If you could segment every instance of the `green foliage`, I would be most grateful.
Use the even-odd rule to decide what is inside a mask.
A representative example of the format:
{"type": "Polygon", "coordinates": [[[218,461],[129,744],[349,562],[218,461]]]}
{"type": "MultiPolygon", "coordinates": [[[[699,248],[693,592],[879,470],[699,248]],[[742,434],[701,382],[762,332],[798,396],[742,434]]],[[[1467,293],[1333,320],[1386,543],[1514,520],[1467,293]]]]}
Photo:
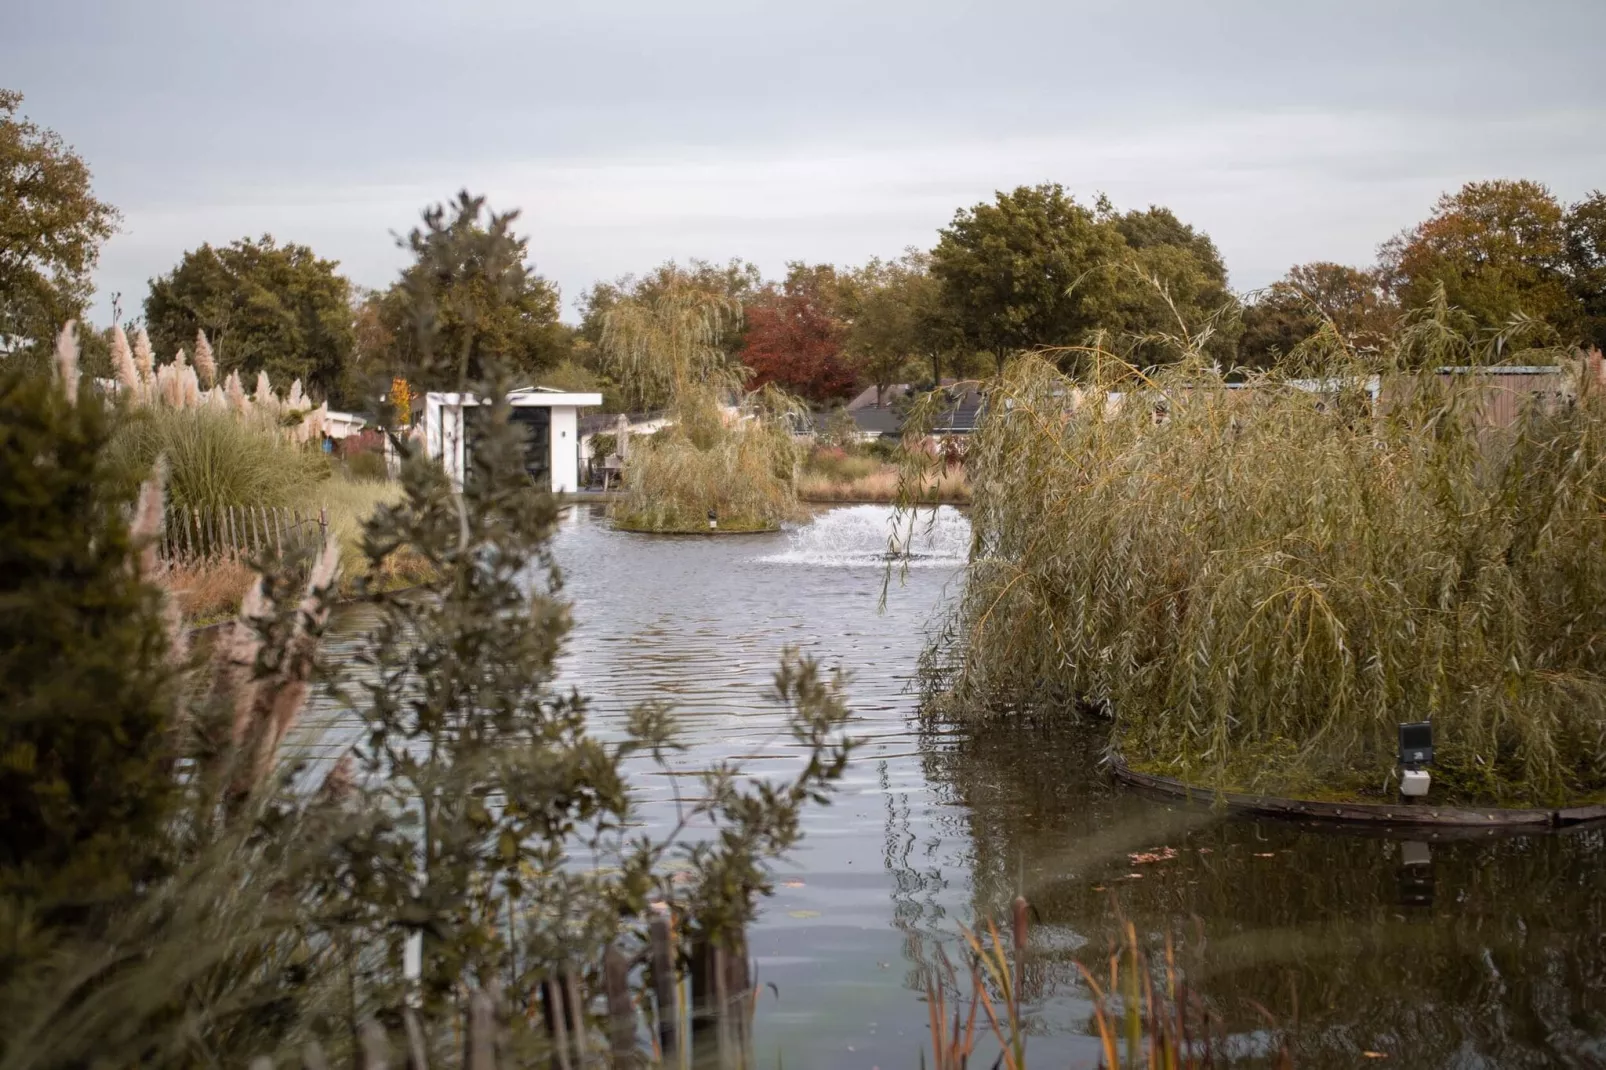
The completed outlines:
{"type": "Polygon", "coordinates": [[[483,197],[472,197],[465,191],[448,205],[431,207],[424,215],[423,226],[414,229],[402,243],[415,260],[379,302],[379,320],[393,347],[391,372],[404,372],[416,391],[449,390],[464,382],[484,379],[492,367],[505,367],[524,386],[567,355],[570,333],[559,321],[559,290],[536,272],[528,261],[528,242],[511,231],[519,212],[490,212],[483,197]]]}
{"type": "Polygon", "coordinates": [[[389,478],[388,467],[383,453],[377,450],[360,450],[348,454],[344,460],[346,473],[351,480],[362,482],[386,482],[389,478]]]}
{"type": "MultiPolygon", "coordinates": [[[[1092,207],[1080,205],[1056,183],[998,193],[995,202],[957,213],[932,253],[931,272],[941,282],[942,298],[953,324],[973,348],[991,352],[1000,373],[1011,354],[1032,349],[1079,347],[1096,342],[1143,366],[1176,358],[1172,338],[1186,333],[1190,325],[1212,320],[1230,308],[1224,265],[1211,240],[1161,207],[1119,215],[1102,196],[1092,207]]],[[[1213,322],[1207,334],[1188,341],[1219,357],[1231,353],[1234,340],[1226,322],[1213,322]]]]}
{"type": "Polygon", "coordinates": [[[176,790],[169,765],[170,695],[173,683],[158,593],[130,566],[137,551],[126,516],[134,505],[133,488],[109,477],[107,458],[114,427],[91,391],[84,391],[83,404],[71,405],[49,378],[12,369],[0,377],[0,722],[0,819],[6,830],[0,850],[0,979],[8,978],[55,924],[102,925],[110,907],[159,874],[160,845],[176,790]]]}
{"type": "Polygon", "coordinates": [[[122,412],[110,450],[111,461],[126,483],[134,484],[150,472],[158,457],[167,459],[169,496],[175,505],[204,507],[284,505],[305,492],[308,486],[328,476],[329,467],[322,455],[294,443],[253,417],[241,416],[226,409],[210,407],[186,409],[151,407],[122,412]]]}
{"type": "Polygon", "coordinates": [[[740,321],[742,308],[734,299],[698,286],[688,279],[672,279],[666,285],[640,297],[625,298],[614,303],[607,312],[599,347],[602,369],[621,385],[627,402],[638,411],[681,406],[694,396],[709,393],[716,397],[732,394],[740,385],[740,371],[722,344],[727,333],[740,321]]]}
{"type": "MultiPolygon", "coordinates": [[[[597,282],[577,302],[582,319],[574,340],[576,359],[592,371],[605,371],[606,354],[601,347],[609,313],[621,302],[629,300],[648,307],[670,289],[691,289],[718,296],[738,309],[752,299],[763,286],[762,274],[756,265],[735,258],[720,266],[694,257],[684,266],[671,260],[641,276],[627,275],[610,282],[597,282]]],[[[728,359],[733,360],[745,344],[740,320],[727,325],[718,344],[728,359]]]]}
{"type": "Polygon", "coordinates": [[[931,272],[942,284],[943,297],[970,346],[993,353],[1001,372],[1006,356],[1036,347],[1080,344],[1088,332],[1108,323],[1117,305],[1117,279],[1106,268],[1122,259],[1125,244],[1119,232],[1102,220],[1094,209],[1079,204],[1056,183],[998,193],[994,202],[958,212],[949,227],[943,229],[932,255],[931,272]]]}
{"type": "MultiPolygon", "coordinates": [[[[1091,382],[1072,382],[1042,360],[1022,361],[996,388],[966,457],[974,488],[974,552],[965,595],[926,662],[928,684],[958,713],[982,717],[1028,708],[1085,710],[1129,761],[1204,784],[1282,794],[1315,782],[1349,796],[1387,791],[1398,721],[1432,717],[1440,744],[1435,776],[1451,799],[1547,805],[1606,793],[1606,661],[1595,637],[1606,633],[1606,534],[1598,505],[1606,491],[1606,393],[1581,374],[1571,377],[1566,401],[1531,404],[1511,427],[1489,426],[1486,385],[1408,369],[1489,362],[1496,344],[1521,364],[1566,361],[1559,351],[1526,349],[1513,334],[1490,341],[1443,303],[1412,316],[1382,358],[1366,359],[1327,327],[1292,354],[1287,373],[1269,374],[1233,390],[1202,355],[1148,377],[1106,355],[1091,382]],[[1381,401],[1367,392],[1380,375],[1381,401]]],[[[936,462],[907,454],[912,476],[936,462]]]]}
{"type": "Polygon", "coordinates": [[[276,243],[270,234],[258,239],[241,239],[221,248],[206,244],[187,253],[170,273],[153,280],[144,307],[147,329],[158,354],[167,356],[194,344],[198,330],[204,330],[213,348],[220,381],[233,370],[248,384],[263,370],[276,382],[287,384],[299,378],[313,393],[338,400],[354,347],[350,282],[337,272],[338,263],[320,258],[307,246],[276,243]]]}
{"type": "Polygon", "coordinates": [[[595,372],[574,360],[569,359],[541,373],[536,385],[577,393],[600,393],[602,397],[601,411],[617,413],[625,411],[627,403],[625,393],[617,382],[606,374],[595,372]]]}
{"type": "Polygon", "coordinates": [[[943,361],[964,344],[942,300],[941,284],[930,272],[930,255],[913,249],[892,262],[874,259],[853,274],[851,311],[846,348],[870,384],[882,388],[917,377],[910,365],[920,361],[930,361],[933,382],[941,377],[943,361]]]}
{"type": "Polygon", "coordinates": [[[1569,291],[1564,271],[1567,237],[1561,206],[1546,187],[1532,180],[1469,182],[1461,190],[1441,197],[1428,220],[1388,241],[1379,252],[1384,278],[1405,309],[1425,308],[1433,302],[1435,290],[1442,287],[1450,305],[1462,309],[1482,331],[1501,331],[1515,316],[1524,315],[1547,322],[1563,339],[1575,338],[1579,323],[1579,304],[1569,291]]]}
{"type": "Polygon", "coordinates": [[[117,210],[93,197],[86,163],[55,133],[16,115],[23,98],[17,91],[0,89],[0,354],[26,349],[42,364],[60,324],[79,317],[93,290],[91,278],[103,242],[116,230],[117,210]]]}
{"type": "Polygon", "coordinates": [[[1565,220],[1566,234],[1566,256],[1569,285],[1574,298],[1579,302],[1582,319],[1581,335],[1586,343],[1606,351],[1606,195],[1597,190],[1584,200],[1570,207],[1565,220]]]}

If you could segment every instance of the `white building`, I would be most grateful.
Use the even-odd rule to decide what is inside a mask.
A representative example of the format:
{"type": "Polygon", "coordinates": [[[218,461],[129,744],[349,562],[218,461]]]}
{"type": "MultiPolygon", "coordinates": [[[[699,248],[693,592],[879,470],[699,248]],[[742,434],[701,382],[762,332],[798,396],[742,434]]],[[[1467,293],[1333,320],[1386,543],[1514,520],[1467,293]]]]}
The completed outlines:
{"type": "MultiPolygon", "coordinates": [[[[602,405],[600,393],[570,393],[539,387],[514,390],[507,396],[513,410],[512,419],[528,428],[529,438],[526,467],[533,480],[556,493],[574,492],[579,486],[580,438],[578,428],[578,409],[602,405]]],[[[426,450],[431,457],[441,460],[448,475],[461,487],[471,457],[473,420],[479,401],[473,395],[430,392],[424,398],[423,424],[426,450]]]]}

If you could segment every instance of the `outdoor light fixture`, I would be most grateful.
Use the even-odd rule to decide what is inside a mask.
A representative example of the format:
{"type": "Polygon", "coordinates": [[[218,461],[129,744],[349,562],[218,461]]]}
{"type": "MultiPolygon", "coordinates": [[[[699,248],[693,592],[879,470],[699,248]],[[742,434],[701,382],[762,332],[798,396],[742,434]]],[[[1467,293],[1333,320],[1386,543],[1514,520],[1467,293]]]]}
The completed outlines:
{"type": "Polygon", "coordinates": [[[717,529],[717,514],[714,509],[710,509],[707,514],[708,525],[711,530],[717,529]]]}
{"type": "Polygon", "coordinates": [[[1430,785],[1430,774],[1421,767],[1433,761],[1434,750],[1433,733],[1430,721],[1399,724],[1399,762],[1402,767],[1401,780],[1401,794],[1407,797],[1422,797],[1427,795],[1430,785]]]}

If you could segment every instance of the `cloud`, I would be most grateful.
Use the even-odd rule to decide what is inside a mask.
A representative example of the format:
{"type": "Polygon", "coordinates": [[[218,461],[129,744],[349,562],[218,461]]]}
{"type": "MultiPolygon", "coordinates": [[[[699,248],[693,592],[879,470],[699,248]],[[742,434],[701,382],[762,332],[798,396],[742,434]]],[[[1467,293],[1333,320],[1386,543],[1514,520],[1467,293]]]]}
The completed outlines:
{"type": "Polygon", "coordinates": [[[1559,195],[1576,198],[1606,167],[1606,147],[1578,146],[1577,130],[1606,128],[1606,110],[1561,111],[1500,118],[1292,109],[1173,119],[1140,126],[1089,126],[1073,136],[973,137],[883,145],[817,143],[757,149],[741,146],[467,164],[437,161],[411,168],[406,180],[327,184],[267,182],[209,191],[193,190],[125,208],[126,230],[108,245],[101,270],[103,296],[120,289],[129,308],[150,274],[167,270],[188,247],[268,232],[339,260],[359,284],[386,286],[405,259],[389,235],[410,229],[424,205],[449,198],[459,187],[486,193],[495,208],[518,207],[538,270],[557,280],[571,299],[594,280],[640,270],[668,258],[751,259],[773,274],[791,259],[852,263],[930,243],[956,210],[1019,184],[1059,181],[1084,200],[1104,191],[1122,208],[1164,203],[1217,239],[1239,288],[1262,287],[1297,262],[1319,259],[1368,264],[1378,243],[1426,214],[1437,195],[1467,180],[1530,173],[1527,162],[1546,159],[1559,195]]]}

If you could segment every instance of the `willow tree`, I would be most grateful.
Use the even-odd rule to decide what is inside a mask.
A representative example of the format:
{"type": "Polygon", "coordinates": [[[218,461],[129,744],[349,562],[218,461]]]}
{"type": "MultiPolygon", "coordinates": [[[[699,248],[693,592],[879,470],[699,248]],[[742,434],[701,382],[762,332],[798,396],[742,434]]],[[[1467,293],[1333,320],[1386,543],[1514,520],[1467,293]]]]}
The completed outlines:
{"type": "Polygon", "coordinates": [[[707,392],[707,388],[733,390],[740,384],[739,366],[732,365],[720,343],[726,333],[741,322],[741,303],[719,293],[682,282],[669,286],[649,300],[631,298],[619,302],[606,315],[600,346],[605,369],[622,384],[632,406],[641,409],[666,407],[674,409],[707,392]]]}
{"type": "Polygon", "coordinates": [[[729,359],[721,344],[725,333],[740,321],[740,303],[716,292],[682,284],[669,287],[650,300],[626,299],[608,312],[600,345],[606,366],[638,406],[666,408],[669,424],[650,438],[627,447],[622,499],[614,509],[615,522],[628,529],[658,532],[773,530],[796,510],[797,451],[791,432],[807,409],[802,403],[771,387],[747,395],[742,391],[747,369],[729,359]]]}

